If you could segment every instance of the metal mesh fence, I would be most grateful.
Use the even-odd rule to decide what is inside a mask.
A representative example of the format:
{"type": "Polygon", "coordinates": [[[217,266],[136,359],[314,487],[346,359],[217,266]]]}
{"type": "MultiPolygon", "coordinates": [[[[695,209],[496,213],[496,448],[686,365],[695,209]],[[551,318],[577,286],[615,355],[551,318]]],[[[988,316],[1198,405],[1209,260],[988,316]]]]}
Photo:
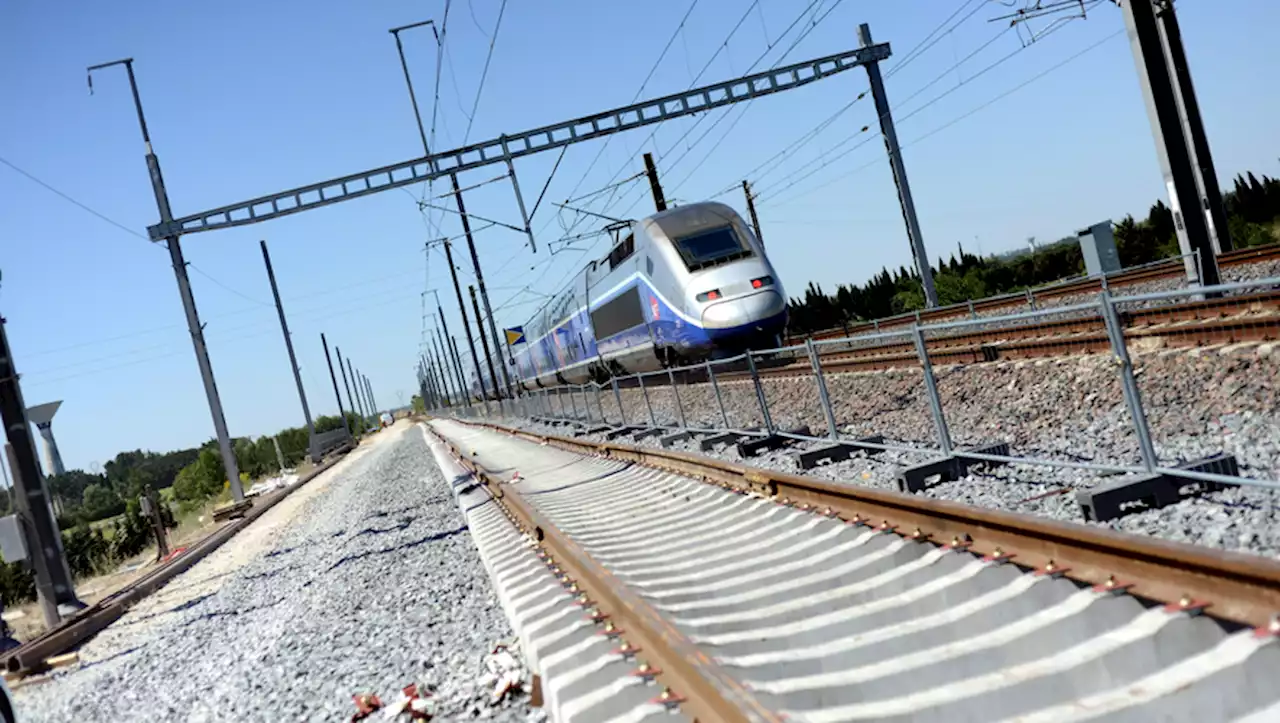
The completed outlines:
{"type": "Polygon", "coordinates": [[[1280,309],[1280,296],[1274,279],[1244,281],[1218,287],[1218,293],[1198,294],[1189,293],[1151,294],[1115,300],[1116,316],[1124,327],[1124,343],[1134,369],[1137,390],[1146,416],[1155,462],[1160,467],[1210,468],[1214,459],[1224,462],[1217,471],[1237,471],[1241,477],[1280,481],[1280,358],[1261,330],[1280,309]],[[1170,305],[1173,300],[1184,302],[1175,307],[1170,305]]]}
{"type": "MultiPolygon", "coordinates": [[[[1280,278],[1265,278],[1202,289],[1163,291],[1114,298],[1109,291],[1044,306],[1031,299],[1025,311],[920,325],[757,352],[735,358],[617,378],[606,385],[589,384],[535,391],[518,402],[506,402],[502,414],[570,419],[583,423],[686,429],[793,432],[807,427],[808,436],[852,440],[880,436],[893,450],[916,449],[935,457],[956,453],[977,460],[1018,462],[1016,471],[1071,469],[1072,475],[1044,475],[1070,488],[1085,489],[1117,474],[1145,473],[1219,485],[1235,474],[1256,486],[1275,485],[1280,476],[1280,357],[1273,337],[1275,316],[1280,313],[1280,278]],[[1008,444],[1007,451],[972,451],[993,443],[1008,444]],[[1227,455],[1230,465],[1202,465],[1227,455]]],[[[459,417],[492,417],[500,413],[496,402],[453,409],[459,417]]]]}
{"type": "Polygon", "coordinates": [[[828,425],[807,345],[799,345],[769,353],[762,354],[756,366],[774,431],[812,436],[824,436],[828,434],[828,425]]]}
{"type": "Polygon", "coordinates": [[[911,446],[935,446],[936,440],[927,400],[923,392],[923,380],[910,332],[888,332],[839,343],[823,341],[815,344],[823,370],[837,428],[842,435],[857,438],[880,434],[890,441],[907,443],[911,446]]]}

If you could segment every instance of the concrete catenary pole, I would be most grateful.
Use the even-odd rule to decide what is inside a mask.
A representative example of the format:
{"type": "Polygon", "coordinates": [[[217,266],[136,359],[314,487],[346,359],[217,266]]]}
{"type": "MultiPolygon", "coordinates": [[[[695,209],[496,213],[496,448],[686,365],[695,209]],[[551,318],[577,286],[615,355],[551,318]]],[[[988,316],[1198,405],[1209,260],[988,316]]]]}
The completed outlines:
{"type": "MultiPolygon", "coordinates": [[[[890,161],[916,269],[921,279],[926,305],[931,308],[938,306],[938,300],[928,256],[922,237],[912,195],[882,78],[877,61],[870,61],[865,64],[882,133],[890,161]]],[[[858,29],[859,40],[862,47],[869,47],[873,44],[869,25],[861,24],[858,29]]]]}
{"type": "MultiPolygon", "coordinates": [[[[344,361],[340,352],[340,348],[335,345],[335,356],[337,359],[339,370],[343,379],[343,384],[348,396],[348,402],[353,414],[358,419],[362,416],[358,407],[356,398],[353,394],[351,384],[348,375],[349,360],[344,361]]],[[[358,431],[363,431],[364,427],[360,427],[358,431]]]]}
{"type": "Polygon", "coordinates": [[[1165,49],[1152,0],[1133,0],[1121,4],[1139,81],[1156,145],[1157,155],[1174,219],[1175,230],[1184,259],[1184,267],[1190,284],[1214,285],[1220,282],[1206,217],[1199,207],[1201,195],[1178,104],[1174,81],[1168,65],[1165,49]],[[1191,208],[1192,212],[1184,212],[1184,202],[1191,208]]]}
{"type": "MultiPolygon", "coordinates": [[[[483,334],[481,334],[481,341],[490,372],[490,378],[496,388],[497,382],[494,373],[494,368],[490,351],[489,345],[483,334]]],[[[479,364],[477,361],[477,376],[479,380],[481,393],[484,398],[487,398],[488,392],[488,387],[483,373],[480,373],[479,364]]],[[[476,314],[479,315],[479,307],[477,301],[476,290],[474,286],[469,286],[470,297],[476,314]]],[[[495,388],[494,395],[500,402],[501,396],[495,388]]]]}
{"type": "Polygon", "coordinates": [[[643,157],[646,170],[646,174],[648,178],[656,210],[660,212],[667,210],[667,206],[657,170],[651,153],[645,153],[643,157]]]}
{"type": "Polygon", "coordinates": [[[349,374],[351,375],[351,382],[352,390],[355,396],[355,402],[359,410],[359,415],[363,424],[363,430],[368,428],[369,413],[366,401],[363,397],[363,393],[360,389],[360,377],[355,368],[349,355],[346,360],[349,374]]]}
{"type": "MultiPolygon", "coordinates": [[[[196,357],[214,424],[224,468],[234,503],[241,503],[245,500],[239,473],[209,357],[185,262],[177,233],[164,238],[168,248],[196,357]]],[[[132,67],[132,58],[89,67],[91,92],[92,90],[91,71],[115,65],[125,65],[145,146],[145,157],[162,226],[170,224],[173,218],[158,159],[152,147],[132,67]]]]}
{"type": "Polygon", "coordinates": [[[747,206],[755,235],[763,247],[764,244],[761,229],[756,209],[754,205],[754,199],[749,182],[747,180],[743,180],[742,184],[747,206]]]}
{"type": "Polygon", "coordinates": [[[77,598],[63,547],[62,540],[50,502],[44,478],[40,470],[34,438],[31,432],[17,372],[4,326],[4,320],[0,317],[0,419],[3,423],[7,440],[5,448],[13,475],[14,504],[26,531],[27,547],[36,575],[37,589],[46,623],[51,628],[59,622],[61,616],[86,607],[77,598]]]}
{"type": "MultiPolygon", "coordinates": [[[[460,191],[457,185],[456,177],[452,177],[455,197],[461,217],[464,233],[466,238],[481,299],[495,349],[499,347],[499,337],[486,289],[481,266],[470,225],[460,191]]],[[[502,395],[498,389],[498,377],[491,357],[486,351],[486,357],[496,397],[501,404],[502,395]]],[[[476,313],[477,332],[484,341],[484,323],[477,308],[476,313]]],[[[501,365],[506,388],[510,389],[509,376],[505,365],[501,365]]],[[[488,343],[483,344],[488,349],[488,343]]]]}
{"type": "Polygon", "coordinates": [[[343,406],[339,389],[334,371],[332,359],[330,356],[325,335],[321,332],[322,344],[324,349],[334,391],[337,402],[340,415],[342,419],[344,428],[350,437],[351,433],[350,424],[343,406]]]}
{"type": "Polygon", "coordinates": [[[299,397],[308,433],[308,444],[309,454],[313,463],[318,464],[320,459],[315,430],[291,339],[278,288],[268,250],[265,240],[261,240],[260,244],[268,277],[279,318],[292,372],[299,397]]]}

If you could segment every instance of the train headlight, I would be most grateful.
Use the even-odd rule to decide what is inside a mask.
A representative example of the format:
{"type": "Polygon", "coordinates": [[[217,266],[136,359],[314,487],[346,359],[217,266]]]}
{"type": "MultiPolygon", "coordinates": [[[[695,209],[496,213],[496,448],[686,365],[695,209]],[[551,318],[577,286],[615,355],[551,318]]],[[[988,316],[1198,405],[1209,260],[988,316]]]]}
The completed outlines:
{"type": "Polygon", "coordinates": [[[771,276],[764,276],[752,280],[751,284],[754,289],[759,289],[768,286],[772,286],[774,282],[771,276]]]}
{"type": "Polygon", "coordinates": [[[696,296],[696,300],[699,302],[704,302],[713,301],[721,298],[722,295],[718,289],[714,289],[709,291],[701,293],[696,296]]]}

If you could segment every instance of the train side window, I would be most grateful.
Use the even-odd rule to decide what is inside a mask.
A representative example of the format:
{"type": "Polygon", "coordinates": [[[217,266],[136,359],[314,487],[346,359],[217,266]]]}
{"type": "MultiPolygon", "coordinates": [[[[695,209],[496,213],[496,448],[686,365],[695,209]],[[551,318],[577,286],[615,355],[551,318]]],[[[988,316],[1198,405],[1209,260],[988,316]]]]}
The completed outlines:
{"type": "Polygon", "coordinates": [[[616,246],[610,253],[608,258],[611,270],[615,269],[620,263],[631,256],[634,252],[634,234],[629,234],[625,239],[616,246]]]}

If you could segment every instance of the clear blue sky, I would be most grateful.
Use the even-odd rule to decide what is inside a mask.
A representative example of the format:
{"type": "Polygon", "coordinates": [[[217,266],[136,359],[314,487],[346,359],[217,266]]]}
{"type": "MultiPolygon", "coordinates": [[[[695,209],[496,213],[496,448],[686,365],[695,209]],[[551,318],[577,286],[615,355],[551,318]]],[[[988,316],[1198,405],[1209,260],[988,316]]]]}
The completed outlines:
{"type": "MultiPolygon", "coordinates": [[[[443,16],[444,2],[138,2],[109,4],[6,3],[0,11],[0,156],[140,235],[157,217],[125,75],[118,69],[95,76],[95,96],[86,89],[84,66],[132,55],[157,153],[178,215],[416,156],[420,146],[389,27],[443,16]]],[[[1106,2],[1021,51],[1017,31],[988,21],[1006,9],[990,2],[887,80],[928,249],[934,258],[964,244],[990,252],[1024,246],[1028,235],[1051,240],[1102,219],[1142,213],[1162,192],[1150,132],[1118,9],[1106,2]],[[1109,40],[1019,91],[948,127],[952,121],[1110,35],[1109,40]]],[[[727,190],[747,176],[757,186],[765,238],[784,282],[794,295],[811,280],[830,288],[909,261],[902,222],[870,99],[863,99],[796,151],[777,155],[868,87],[865,74],[855,71],[738,109],[703,137],[722,112],[700,123],[683,120],[613,138],[591,170],[603,140],[569,149],[536,216],[539,252],[531,255],[522,236],[497,226],[476,239],[500,325],[518,325],[571,272],[604,248],[582,241],[553,256],[546,251],[569,225],[579,233],[599,226],[549,204],[594,191],[641,170],[640,153],[655,152],[669,197],[693,202],[727,190]],[[808,164],[869,123],[872,127],[839,149],[865,144],[793,186],[808,164]]],[[[0,300],[29,404],[63,398],[55,428],[67,466],[94,468],[124,449],[166,450],[201,443],[213,431],[166,253],[0,165],[0,300]]],[[[232,434],[258,435],[301,423],[301,415],[256,241],[268,239],[314,411],[336,410],[318,337],[322,330],[370,377],[381,406],[397,405],[413,392],[424,283],[440,290],[455,335],[460,327],[443,257],[422,252],[428,237],[459,232],[456,216],[421,215],[413,187],[249,227],[189,236],[184,244],[232,434]]],[[[440,149],[495,136],[630,103],[689,7],[689,1],[513,3],[506,7],[473,123],[468,121],[502,0],[454,0],[448,21],[435,144],[440,149]]],[[[791,32],[783,32],[809,3],[762,0],[730,37],[749,0],[699,0],[645,88],[644,97],[685,89],[718,50],[700,82],[737,77],[774,43],[759,68],[773,63],[814,18],[824,18],[786,56],[789,62],[853,48],[859,21],[894,48],[886,72],[959,7],[963,0],[820,0],[791,32]]],[[[1178,8],[1219,173],[1225,179],[1246,168],[1277,174],[1276,95],[1265,91],[1278,70],[1273,48],[1280,2],[1184,0],[1178,8]]],[[[406,33],[405,44],[424,114],[431,121],[437,54],[429,28],[406,33]]],[[[470,212],[515,223],[519,219],[509,184],[495,183],[466,194],[470,212]]],[[[606,192],[579,203],[615,216],[640,216],[651,209],[644,184],[629,183],[613,204],[606,192]]],[[[552,153],[516,162],[525,197],[531,206],[557,158],[552,153]]],[[[490,180],[501,168],[466,173],[464,187],[490,180]]],[[[739,191],[719,197],[742,209],[739,191]]]]}

